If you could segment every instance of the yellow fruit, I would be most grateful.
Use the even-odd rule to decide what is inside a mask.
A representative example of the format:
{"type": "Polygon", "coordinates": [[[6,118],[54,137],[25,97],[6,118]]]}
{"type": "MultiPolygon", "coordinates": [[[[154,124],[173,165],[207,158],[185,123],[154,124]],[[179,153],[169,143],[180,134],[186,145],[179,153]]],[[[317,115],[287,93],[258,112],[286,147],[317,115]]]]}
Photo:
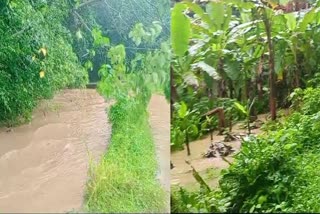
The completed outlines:
{"type": "Polygon", "coordinates": [[[42,53],[44,57],[45,56],[47,55],[47,50],[44,48],[40,48],[39,53],[42,53]]]}
{"type": "Polygon", "coordinates": [[[40,74],[40,78],[44,78],[45,74],[46,73],[42,70],[41,72],[40,70],[39,76],[40,74]]]}

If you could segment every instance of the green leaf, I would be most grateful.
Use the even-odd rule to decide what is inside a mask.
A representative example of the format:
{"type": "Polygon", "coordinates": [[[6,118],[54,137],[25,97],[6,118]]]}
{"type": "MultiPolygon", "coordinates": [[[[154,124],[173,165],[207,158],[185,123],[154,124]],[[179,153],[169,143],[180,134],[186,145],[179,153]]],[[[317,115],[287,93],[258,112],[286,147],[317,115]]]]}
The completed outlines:
{"type": "Polygon", "coordinates": [[[284,5],[288,3],[289,2],[291,1],[289,0],[279,0],[279,4],[284,5]]]}
{"type": "Polygon", "coordinates": [[[194,137],[198,135],[199,132],[197,126],[193,124],[189,126],[188,129],[188,134],[194,137]]]}
{"type": "Polygon", "coordinates": [[[180,107],[178,111],[178,114],[180,118],[185,118],[187,114],[187,106],[182,100],[180,107]]]}
{"type": "Polygon", "coordinates": [[[299,24],[298,26],[300,31],[303,32],[305,31],[308,25],[309,24],[314,21],[315,13],[316,15],[315,11],[315,8],[311,9],[307,14],[305,14],[302,20],[299,24]]]}
{"type": "Polygon", "coordinates": [[[296,143],[292,143],[290,144],[286,144],[284,147],[285,150],[290,150],[298,145],[296,143]]]}
{"type": "Polygon", "coordinates": [[[86,69],[92,71],[93,69],[93,63],[91,61],[87,61],[84,66],[86,69]]]}
{"type": "Polygon", "coordinates": [[[92,31],[92,35],[94,39],[94,45],[99,46],[108,46],[110,45],[110,41],[108,37],[103,36],[101,30],[100,30],[96,28],[95,27],[92,31]]]}
{"type": "Polygon", "coordinates": [[[258,200],[258,204],[260,204],[260,205],[267,201],[267,197],[263,195],[259,197],[258,200]]]}
{"type": "Polygon", "coordinates": [[[79,40],[83,38],[80,28],[76,33],[76,38],[79,40]]]}
{"type": "Polygon", "coordinates": [[[172,46],[174,53],[178,56],[183,56],[186,52],[188,50],[189,42],[189,38],[191,29],[190,25],[190,21],[183,13],[183,12],[186,8],[186,4],[177,3],[174,7],[172,11],[171,20],[171,38],[172,46]]]}
{"type": "Polygon", "coordinates": [[[250,208],[249,213],[253,213],[255,209],[255,205],[254,205],[250,208]]]}
{"type": "Polygon", "coordinates": [[[134,27],[130,32],[129,34],[129,38],[131,38],[134,43],[135,41],[136,46],[139,46],[141,44],[142,40],[142,39],[145,35],[146,33],[143,27],[143,24],[141,23],[137,23],[134,27]]]}
{"type": "Polygon", "coordinates": [[[239,78],[241,74],[241,64],[237,61],[233,61],[229,60],[225,62],[225,71],[227,75],[231,80],[235,81],[239,80],[239,78]]]}
{"type": "Polygon", "coordinates": [[[184,81],[187,85],[199,87],[199,83],[197,78],[195,74],[193,72],[190,72],[186,73],[183,77],[184,81]]]}
{"type": "Polygon", "coordinates": [[[209,186],[205,181],[199,174],[195,169],[195,168],[191,166],[193,172],[193,176],[200,185],[202,187],[206,190],[204,191],[210,192],[211,190],[209,186]]]}
{"type": "Polygon", "coordinates": [[[284,15],[287,21],[287,24],[286,22],[288,29],[289,27],[289,30],[293,31],[296,27],[296,18],[294,14],[292,13],[288,13],[284,15]]]}
{"type": "Polygon", "coordinates": [[[204,71],[210,76],[214,79],[217,80],[221,79],[220,78],[219,74],[216,71],[216,69],[202,61],[199,62],[192,65],[193,68],[199,68],[204,71]]]}
{"type": "Polygon", "coordinates": [[[255,21],[244,23],[237,26],[231,29],[228,35],[229,38],[227,43],[231,43],[235,42],[238,37],[241,37],[248,32],[254,28],[258,23],[262,22],[262,20],[255,20],[255,21]]]}
{"type": "Polygon", "coordinates": [[[247,112],[244,106],[237,102],[234,103],[234,104],[236,108],[242,112],[242,113],[247,115],[247,112]]]}
{"type": "Polygon", "coordinates": [[[104,64],[100,67],[100,68],[98,72],[99,76],[102,77],[106,77],[108,74],[110,69],[111,69],[110,65],[104,64]]]}
{"type": "Polygon", "coordinates": [[[205,13],[203,9],[197,4],[192,2],[185,2],[185,3],[189,8],[191,10],[197,15],[201,18],[202,21],[209,25],[213,24],[212,23],[212,22],[209,15],[205,13]]]}
{"type": "Polygon", "coordinates": [[[217,28],[217,29],[221,29],[221,25],[223,24],[224,20],[224,14],[225,10],[224,7],[225,5],[221,2],[210,2],[207,6],[206,10],[212,20],[213,20],[214,24],[217,28]]]}

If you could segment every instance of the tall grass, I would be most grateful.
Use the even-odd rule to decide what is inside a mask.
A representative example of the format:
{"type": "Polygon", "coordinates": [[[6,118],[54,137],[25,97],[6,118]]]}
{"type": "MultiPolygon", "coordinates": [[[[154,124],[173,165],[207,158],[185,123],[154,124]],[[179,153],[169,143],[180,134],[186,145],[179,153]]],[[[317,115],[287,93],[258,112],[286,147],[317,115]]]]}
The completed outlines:
{"type": "Polygon", "coordinates": [[[111,143],[105,155],[99,164],[91,167],[90,174],[90,180],[87,186],[87,210],[95,212],[133,212],[137,213],[146,212],[163,212],[165,205],[165,193],[156,179],[157,164],[155,150],[151,132],[148,122],[147,104],[150,99],[150,95],[148,98],[144,97],[129,98],[129,97],[118,99],[117,103],[112,106],[108,114],[112,127],[111,143]]]}

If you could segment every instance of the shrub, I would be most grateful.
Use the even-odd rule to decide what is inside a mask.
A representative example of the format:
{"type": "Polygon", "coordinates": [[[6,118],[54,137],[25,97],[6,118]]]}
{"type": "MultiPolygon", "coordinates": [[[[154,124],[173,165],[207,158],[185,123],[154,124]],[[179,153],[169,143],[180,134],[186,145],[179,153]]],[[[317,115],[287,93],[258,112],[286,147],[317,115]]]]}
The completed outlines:
{"type": "Polygon", "coordinates": [[[0,122],[13,124],[13,120],[18,123],[31,118],[31,114],[39,99],[48,98],[52,97],[55,91],[67,87],[80,87],[84,86],[88,79],[86,71],[79,65],[78,60],[72,49],[70,33],[62,24],[71,6],[65,1],[61,0],[50,3],[41,3],[37,1],[31,4],[30,1],[23,0],[18,2],[11,1],[5,6],[4,11],[0,16],[0,55],[1,59],[0,66],[0,122]]]}

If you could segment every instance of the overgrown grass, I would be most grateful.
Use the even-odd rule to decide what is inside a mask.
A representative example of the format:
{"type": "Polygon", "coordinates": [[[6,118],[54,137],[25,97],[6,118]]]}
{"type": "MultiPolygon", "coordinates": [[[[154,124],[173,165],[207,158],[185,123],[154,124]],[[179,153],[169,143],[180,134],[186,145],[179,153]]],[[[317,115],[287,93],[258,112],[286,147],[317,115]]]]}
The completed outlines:
{"type": "Polygon", "coordinates": [[[109,112],[109,118],[112,125],[112,130],[111,143],[106,154],[98,165],[92,167],[90,173],[90,180],[87,186],[87,210],[95,212],[163,212],[165,200],[165,193],[156,179],[157,164],[154,144],[148,120],[148,114],[146,110],[147,103],[138,98],[124,98],[118,100],[116,104],[112,106],[109,112]]]}

